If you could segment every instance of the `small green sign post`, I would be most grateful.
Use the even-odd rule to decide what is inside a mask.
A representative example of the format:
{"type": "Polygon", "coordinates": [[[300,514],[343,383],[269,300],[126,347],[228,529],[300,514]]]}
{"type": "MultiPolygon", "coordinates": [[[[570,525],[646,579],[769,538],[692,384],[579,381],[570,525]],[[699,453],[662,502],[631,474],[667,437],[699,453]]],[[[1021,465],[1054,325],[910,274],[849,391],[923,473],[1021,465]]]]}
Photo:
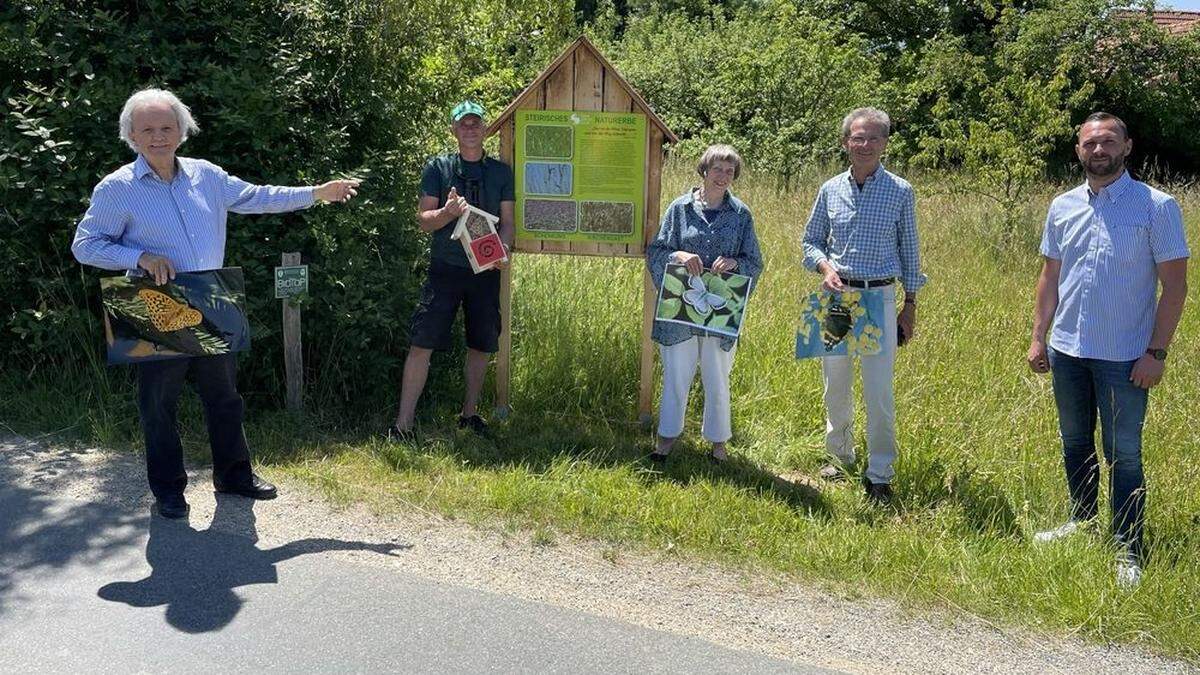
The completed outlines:
{"type": "Polygon", "coordinates": [[[301,257],[299,252],[282,253],[281,261],[282,266],[275,268],[275,298],[285,300],[282,304],[282,322],[284,342],[285,368],[287,392],[287,408],[294,412],[301,412],[303,405],[303,370],[300,308],[288,299],[308,292],[308,266],[300,264],[301,257]]]}
{"type": "Polygon", "coordinates": [[[289,265],[275,267],[275,299],[283,299],[293,297],[308,292],[308,265],[289,265]]]}

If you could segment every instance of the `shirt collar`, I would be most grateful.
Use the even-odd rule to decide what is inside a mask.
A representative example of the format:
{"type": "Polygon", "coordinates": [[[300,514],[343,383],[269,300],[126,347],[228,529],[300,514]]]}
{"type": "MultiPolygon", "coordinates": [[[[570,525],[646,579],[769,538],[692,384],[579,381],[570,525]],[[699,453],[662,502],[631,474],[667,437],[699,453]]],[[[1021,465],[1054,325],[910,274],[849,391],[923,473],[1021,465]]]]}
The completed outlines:
{"type": "MultiPolygon", "coordinates": [[[[884,171],[884,167],[881,161],[876,169],[869,175],[864,183],[864,185],[875,180],[881,176],[884,171]]],[[[854,184],[857,188],[857,183],[854,179],[853,172],[853,167],[851,167],[846,170],[845,175],[848,182],[854,184]]]]}
{"type": "Polygon", "coordinates": [[[1110,201],[1115,200],[1134,182],[1127,170],[1123,171],[1121,176],[1117,180],[1101,189],[1099,193],[1093,193],[1085,178],[1083,186],[1089,196],[1098,196],[1107,195],[1110,201]]]}
{"type": "MultiPolygon", "coordinates": [[[[133,167],[135,178],[139,180],[145,176],[153,174],[157,176],[143,155],[139,153],[133,167]]],[[[192,178],[185,163],[177,156],[175,160],[177,174],[181,173],[190,178],[192,178]]]]}
{"type": "MultiPolygon", "coordinates": [[[[714,210],[723,210],[727,208],[732,208],[732,203],[733,195],[731,189],[726,189],[722,202],[714,210]]],[[[699,207],[699,202],[696,198],[696,193],[700,186],[696,186],[688,190],[688,202],[695,206],[699,207]]],[[[713,210],[712,204],[706,208],[713,210]]]]}

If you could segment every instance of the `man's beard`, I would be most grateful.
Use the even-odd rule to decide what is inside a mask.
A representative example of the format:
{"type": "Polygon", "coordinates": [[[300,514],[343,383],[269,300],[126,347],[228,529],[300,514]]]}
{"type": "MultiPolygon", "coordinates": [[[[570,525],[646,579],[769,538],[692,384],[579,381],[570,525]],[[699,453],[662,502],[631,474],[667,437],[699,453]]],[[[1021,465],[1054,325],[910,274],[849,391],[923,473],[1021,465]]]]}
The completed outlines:
{"type": "Polygon", "coordinates": [[[1122,171],[1124,167],[1124,157],[1120,155],[1115,155],[1103,161],[1094,160],[1082,163],[1087,174],[1098,178],[1104,178],[1112,176],[1122,171]]]}

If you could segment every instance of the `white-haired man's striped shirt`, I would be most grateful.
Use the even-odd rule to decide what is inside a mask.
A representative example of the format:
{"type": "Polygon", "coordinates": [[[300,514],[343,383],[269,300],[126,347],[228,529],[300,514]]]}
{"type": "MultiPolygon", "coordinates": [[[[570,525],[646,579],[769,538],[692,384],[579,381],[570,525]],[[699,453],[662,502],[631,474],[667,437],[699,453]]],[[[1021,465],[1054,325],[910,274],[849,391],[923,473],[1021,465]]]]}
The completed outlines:
{"type": "Polygon", "coordinates": [[[1158,278],[1156,264],[1190,256],[1178,203],[1170,196],[1132,178],[1125,172],[1118,180],[1094,194],[1086,183],[1055,198],[1049,208],[1040,249],[1042,255],[1062,262],[1058,285],[1058,301],[1049,347],[1073,357],[1115,361],[1132,361],[1141,357],[1149,345],[1156,311],[1158,278]]]}
{"type": "Polygon", "coordinates": [[[256,186],[230,175],[218,166],[203,160],[177,157],[177,171],[171,183],[163,182],[140,154],[136,161],[126,165],[104,178],[94,190],[89,208],[77,228],[71,251],[81,263],[109,270],[136,270],[141,253],[150,253],[168,258],[179,273],[221,268],[224,264],[227,213],[281,213],[308,207],[314,203],[313,187],[256,186]]]}

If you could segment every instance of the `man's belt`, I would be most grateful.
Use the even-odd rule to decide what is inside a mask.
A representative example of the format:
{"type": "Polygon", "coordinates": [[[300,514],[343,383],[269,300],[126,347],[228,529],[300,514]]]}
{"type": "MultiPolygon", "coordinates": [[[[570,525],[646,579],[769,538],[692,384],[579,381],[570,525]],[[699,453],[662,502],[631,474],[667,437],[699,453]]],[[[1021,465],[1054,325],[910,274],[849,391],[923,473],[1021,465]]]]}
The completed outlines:
{"type": "Polygon", "coordinates": [[[895,277],[870,280],[842,279],[843,284],[851,287],[858,288],[867,289],[888,286],[895,283],[895,277]]]}

